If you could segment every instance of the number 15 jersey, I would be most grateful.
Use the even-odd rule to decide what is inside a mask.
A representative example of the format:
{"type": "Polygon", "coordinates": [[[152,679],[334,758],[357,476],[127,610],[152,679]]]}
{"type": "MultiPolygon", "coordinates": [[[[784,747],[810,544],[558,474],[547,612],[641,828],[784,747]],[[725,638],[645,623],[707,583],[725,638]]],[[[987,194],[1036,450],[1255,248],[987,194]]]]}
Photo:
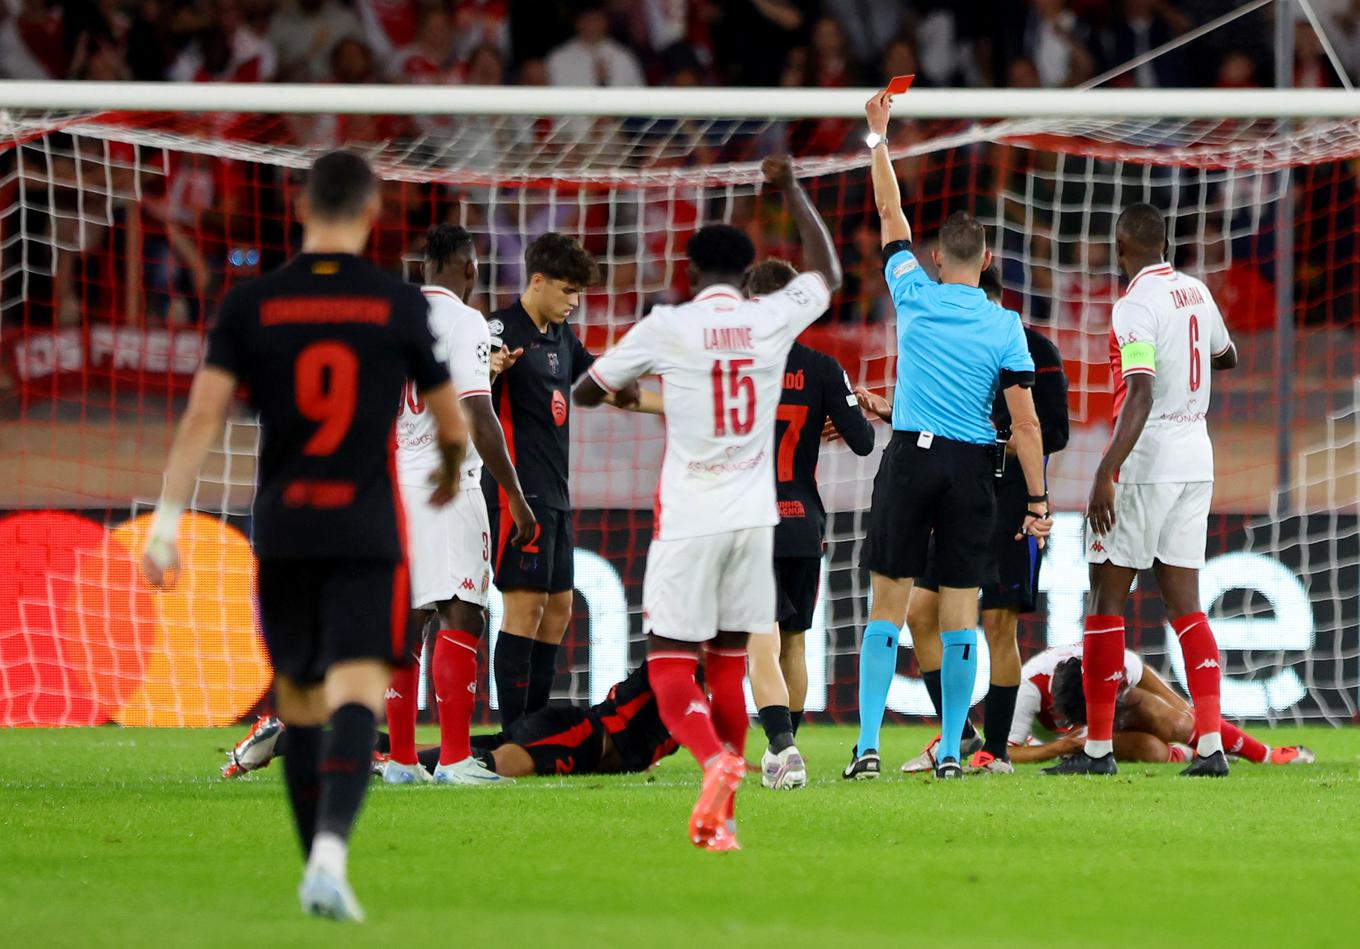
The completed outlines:
{"type": "Polygon", "coordinates": [[[364,559],[399,563],[403,559],[402,518],[395,486],[395,423],[406,380],[411,377],[422,392],[449,381],[448,370],[435,356],[425,300],[420,291],[353,255],[301,254],[275,273],[239,284],[227,294],[208,338],[204,363],[227,371],[246,387],[252,407],[259,413],[261,434],[252,534],[256,554],[262,559],[364,559]]]}
{"type": "Polygon", "coordinates": [[[785,362],[797,335],[826,310],[831,297],[820,275],[806,272],[772,295],[746,300],[735,287],[715,284],[679,306],[657,306],[610,351],[595,361],[589,372],[598,385],[611,392],[646,374],[656,374],[662,379],[666,433],[666,447],[654,513],[654,536],[659,540],[677,540],[778,524],[773,461],[775,418],[781,396],[785,362]]]}
{"type": "Polygon", "coordinates": [[[1145,374],[1153,377],[1153,403],[1145,428],[1120,469],[1118,479],[1121,483],[1186,483],[1214,481],[1213,453],[1206,422],[1211,392],[1211,357],[1224,353],[1232,344],[1221,314],[1208,289],[1199,280],[1174,270],[1169,264],[1159,264],[1140,270],[1113,309],[1110,345],[1115,419],[1124,403],[1129,375],[1145,374]]]}

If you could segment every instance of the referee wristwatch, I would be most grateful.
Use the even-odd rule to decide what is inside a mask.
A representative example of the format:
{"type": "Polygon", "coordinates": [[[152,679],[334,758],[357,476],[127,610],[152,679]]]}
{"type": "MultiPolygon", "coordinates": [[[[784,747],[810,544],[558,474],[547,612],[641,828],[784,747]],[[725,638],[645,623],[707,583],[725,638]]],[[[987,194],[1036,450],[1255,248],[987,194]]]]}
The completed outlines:
{"type": "Polygon", "coordinates": [[[864,140],[867,148],[871,150],[882,145],[886,145],[886,137],[876,132],[871,131],[866,135],[864,140]]]}

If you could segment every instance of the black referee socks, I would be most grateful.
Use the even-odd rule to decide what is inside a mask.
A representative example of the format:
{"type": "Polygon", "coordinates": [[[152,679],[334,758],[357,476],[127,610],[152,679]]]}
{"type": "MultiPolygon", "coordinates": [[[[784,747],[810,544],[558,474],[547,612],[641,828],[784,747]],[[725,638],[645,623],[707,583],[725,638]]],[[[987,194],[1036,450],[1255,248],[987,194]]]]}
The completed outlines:
{"type": "Polygon", "coordinates": [[[1008,755],[1008,738],[1013,719],[1019,686],[1002,686],[991,684],[985,699],[984,716],[984,749],[999,759],[1006,759],[1008,755]]]}

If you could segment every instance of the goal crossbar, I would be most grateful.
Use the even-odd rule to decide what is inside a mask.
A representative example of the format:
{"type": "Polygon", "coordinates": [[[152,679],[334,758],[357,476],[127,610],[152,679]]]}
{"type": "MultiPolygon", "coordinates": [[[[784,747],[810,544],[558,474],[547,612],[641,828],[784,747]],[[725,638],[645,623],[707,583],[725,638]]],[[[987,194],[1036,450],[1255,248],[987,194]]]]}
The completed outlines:
{"type": "MultiPolygon", "coordinates": [[[[170,112],[339,113],[343,114],[628,116],[740,118],[756,115],[771,118],[858,118],[874,89],[705,89],[476,86],[0,81],[0,110],[134,110],[170,112]]],[[[893,110],[899,118],[987,119],[1093,117],[1144,119],[1299,119],[1360,117],[1360,92],[1341,90],[1142,90],[1030,90],[920,89],[900,98],[893,110]]]]}

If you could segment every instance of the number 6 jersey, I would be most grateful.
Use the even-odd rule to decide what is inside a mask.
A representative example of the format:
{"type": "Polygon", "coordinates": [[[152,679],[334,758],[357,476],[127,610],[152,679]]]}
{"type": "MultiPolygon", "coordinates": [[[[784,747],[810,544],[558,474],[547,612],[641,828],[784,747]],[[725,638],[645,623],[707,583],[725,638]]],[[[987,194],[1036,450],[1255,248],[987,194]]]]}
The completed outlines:
{"type": "Polygon", "coordinates": [[[1115,419],[1124,403],[1129,375],[1142,374],[1153,376],[1153,404],[1143,432],[1120,469],[1118,479],[1122,483],[1184,483],[1214,481],[1213,453],[1206,422],[1211,392],[1211,357],[1224,353],[1232,344],[1220,312],[1205,284],[1163,263],[1145,268],[1135,276],[1113,310],[1110,344],[1115,419]]]}
{"type": "Polygon", "coordinates": [[[662,379],[666,432],[666,448],[655,507],[654,536],[660,540],[675,540],[778,524],[773,464],[774,430],[787,356],[799,333],[825,311],[831,298],[821,275],[805,272],[777,293],[747,301],[730,285],[711,285],[689,302],[676,306],[657,306],[589,370],[594,381],[611,393],[643,375],[656,374],[662,379]]]}
{"type": "MultiPolygon", "coordinates": [[[[491,394],[489,374],[490,335],[487,323],[483,315],[443,287],[426,286],[421,289],[429,304],[429,325],[435,340],[434,350],[437,358],[448,367],[458,399],[491,394]]],[[[400,485],[422,487],[428,485],[431,475],[441,466],[442,456],[438,446],[434,420],[425,409],[413,384],[408,381],[397,422],[397,474],[400,485]]],[[[482,462],[470,440],[460,476],[463,482],[479,478],[482,462]]]]}
{"type": "Polygon", "coordinates": [[[397,562],[403,559],[401,517],[395,485],[394,426],[407,378],[423,392],[449,381],[448,371],[435,355],[425,299],[418,290],[357,257],[344,254],[302,254],[272,274],[238,284],[226,296],[208,338],[204,363],[230,373],[245,387],[262,426],[252,530],[254,548],[261,559],[363,559],[397,562]]]}

